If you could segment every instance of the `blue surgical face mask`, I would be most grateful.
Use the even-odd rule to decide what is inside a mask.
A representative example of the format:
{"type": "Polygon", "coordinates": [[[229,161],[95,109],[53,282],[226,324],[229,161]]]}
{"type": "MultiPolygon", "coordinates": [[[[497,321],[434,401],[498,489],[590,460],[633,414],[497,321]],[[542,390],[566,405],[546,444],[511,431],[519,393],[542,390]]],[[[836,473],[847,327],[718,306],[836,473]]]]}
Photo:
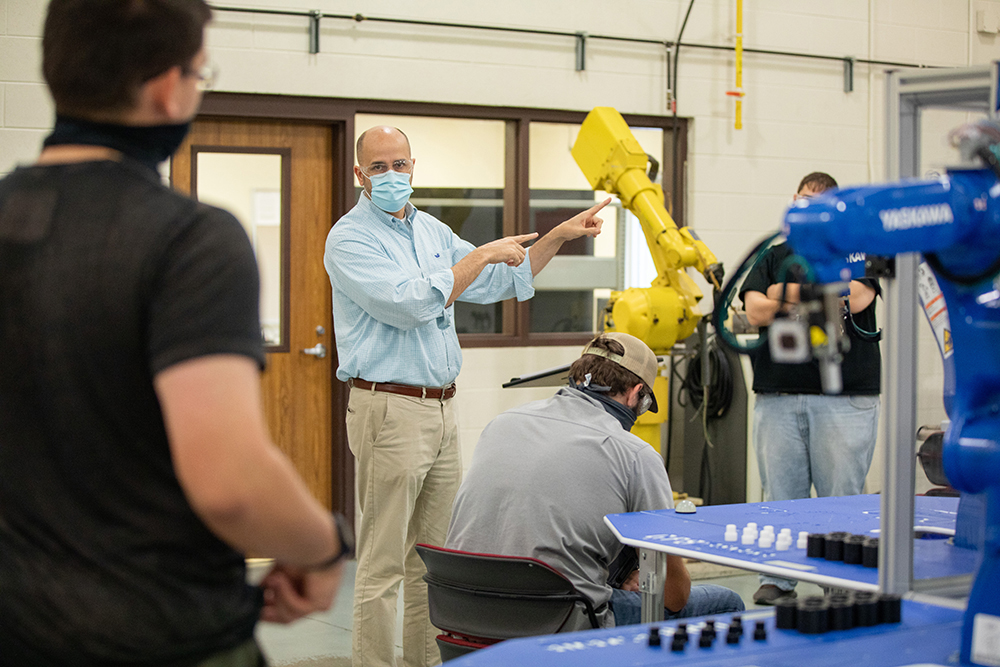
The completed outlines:
{"type": "Polygon", "coordinates": [[[377,207],[386,212],[392,214],[397,212],[404,208],[413,190],[410,184],[411,174],[390,170],[383,174],[368,176],[371,186],[370,199],[377,207]]]}

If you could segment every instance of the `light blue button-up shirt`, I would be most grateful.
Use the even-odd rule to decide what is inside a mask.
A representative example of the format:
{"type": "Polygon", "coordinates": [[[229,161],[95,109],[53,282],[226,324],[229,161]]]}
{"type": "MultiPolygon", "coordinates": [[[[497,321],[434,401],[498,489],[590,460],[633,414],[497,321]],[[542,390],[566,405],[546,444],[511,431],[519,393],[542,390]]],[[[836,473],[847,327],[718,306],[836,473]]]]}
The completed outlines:
{"type": "MultiPolygon", "coordinates": [[[[460,372],[462,357],[454,322],[454,307],[445,307],[455,282],[451,267],[475,248],[434,217],[406,204],[404,221],[380,210],[363,193],[355,207],[334,225],[326,241],[324,261],[333,289],[333,314],[339,363],[337,376],[342,382],[354,377],[374,382],[391,382],[430,387],[450,385],[460,372]]],[[[478,277],[460,296],[459,300],[477,303],[492,303],[516,296],[521,301],[534,295],[529,255],[518,268],[497,264],[487,266],[478,277]]]]}

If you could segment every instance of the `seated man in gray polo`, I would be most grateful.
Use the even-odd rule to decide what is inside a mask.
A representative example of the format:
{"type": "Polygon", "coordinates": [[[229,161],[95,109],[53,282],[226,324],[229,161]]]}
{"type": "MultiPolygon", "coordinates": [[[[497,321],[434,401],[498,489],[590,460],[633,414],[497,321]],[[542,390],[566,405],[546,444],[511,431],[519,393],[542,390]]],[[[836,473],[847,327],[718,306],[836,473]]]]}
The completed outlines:
{"type": "MultiPolygon", "coordinates": [[[[608,568],[623,548],[602,519],[606,514],[672,508],[674,499],[662,459],[649,445],[629,432],[639,414],[658,407],[651,389],[658,369],[655,355],[641,340],[624,333],[604,333],[589,344],[570,370],[570,384],[549,398],[503,412],[484,429],[476,448],[470,468],[456,497],[446,547],[460,550],[538,558],[563,573],[594,605],[605,628],[640,622],[640,596],[634,577],[619,590],[608,585],[608,568]]],[[[692,586],[682,558],[669,555],[664,595],[667,619],[742,611],[744,604],[735,592],[717,585],[692,586]]]]}

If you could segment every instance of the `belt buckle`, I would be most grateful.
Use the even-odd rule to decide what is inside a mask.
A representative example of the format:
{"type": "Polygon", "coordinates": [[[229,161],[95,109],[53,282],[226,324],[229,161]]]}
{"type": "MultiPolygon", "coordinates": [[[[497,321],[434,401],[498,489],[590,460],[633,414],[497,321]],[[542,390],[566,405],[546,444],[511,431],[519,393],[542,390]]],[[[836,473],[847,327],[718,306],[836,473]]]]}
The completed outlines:
{"type": "Polygon", "coordinates": [[[427,388],[422,386],[421,389],[421,403],[425,402],[427,390],[427,388]]]}

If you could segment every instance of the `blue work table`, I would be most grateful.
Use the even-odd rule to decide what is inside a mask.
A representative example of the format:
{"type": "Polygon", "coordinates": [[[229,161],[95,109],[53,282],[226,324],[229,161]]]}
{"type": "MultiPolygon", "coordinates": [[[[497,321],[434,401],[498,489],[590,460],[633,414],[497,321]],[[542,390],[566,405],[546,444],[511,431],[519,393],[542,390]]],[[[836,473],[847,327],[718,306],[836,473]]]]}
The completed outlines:
{"type": "Polygon", "coordinates": [[[740,614],[746,632],[737,644],[726,644],[726,633],[732,615],[715,617],[718,636],[709,648],[700,648],[698,640],[705,619],[686,620],[690,638],[682,651],[671,651],[671,637],[680,621],[510,640],[446,663],[458,667],[542,666],[551,667],[596,667],[621,666],[647,667],[678,664],[706,667],[743,667],[747,665],[774,667],[831,667],[849,664],[853,667],[899,667],[913,665],[950,665],[957,661],[962,621],[962,611],[905,600],[902,607],[902,622],[809,635],[793,630],[776,630],[773,610],[759,610],[740,614]],[[649,646],[649,633],[652,626],[659,627],[661,646],[649,646]],[[766,639],[753,640],[753,631],[757,621],[765,623],[766,639]]]}
{"type": "MultiPolygon", "coordinates": [[[[759,530],[769,523],[777,534],[783,528],[790,528],[795,539],[800,531],[812,533],[846,532],[878,537],[880,512],[878,494],[700,507],[690,515],[667,510],[608,515],[604,520],[622,543],[640,548],[644,610],[643,621],[662,619],[653,608],[646,609],[649,600],[662,589],[664,570],[661,554],[670,554],[839,588],[878,591],[878,569],[807,557],[805,549],[798,549],[795,543],[786,551],[741,544],[742,531],[747,522],[757,522],[759,530]],[[737,542],[727,542],[723,540],[726,524],[737,524],[737,542]]],[[[977,561],[977,551],[954,547],[945,536],[954,534],[958,498],[917,496],[915,500],[915,529],[937,539],[916,539],[914,546],[914,579],[948,578],[973,574],[977,561]]]]}

